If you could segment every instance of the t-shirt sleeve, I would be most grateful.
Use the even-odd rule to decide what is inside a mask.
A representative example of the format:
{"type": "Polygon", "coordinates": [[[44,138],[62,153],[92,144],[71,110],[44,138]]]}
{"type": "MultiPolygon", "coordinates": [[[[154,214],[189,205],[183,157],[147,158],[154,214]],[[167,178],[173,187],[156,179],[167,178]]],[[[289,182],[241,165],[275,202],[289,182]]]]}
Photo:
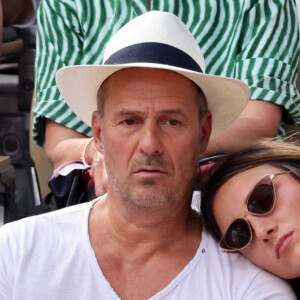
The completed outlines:
{"type": "Polygon", "coordinates": [[[83,134],[91,136],[91,129],[76,116],[68,106],[60,94],[55,81],[55,75],[57,70],[65,66],[82,64],[83,56],[83,48],[84,32],[78,16],[77,9],[75,1],[45,0],[40,3],[38,11],[37,44],[37,54],[35,70],[35,87],[36,91],[35,104],[33,111],[34,115],[33,129],[33,135],[35,142],[41,146],[44,144],[45,118],[48,118],[69,128],[71,128],[83,134]]]}
{"type": "Polygon", "coordinates": [[[8,234],[6,228],[6,226],[4,226],[0,228],[0,282],[0,299],[3,300],[10,300],[13,298],[12,295],[12,284],[9,278],[9,271],[6,266],[11,266],[12,269],[13,267],[10,251],[8,249],[8,234]]]}
{"type": "Polygon", "coordinates": [[[262,299],[283,300],[281,299],[290,300],[296,300],[297,298],[289,283],[286,281],[274,275],[262,270],[253,280],[246,292],[245,297],[242,298],[245,300],[262,299]]]}
{"type": "Polygon", "coordinates": [[[5,273],[4,266],[3,267],[0,263],[0,299],[3,300],[10,300],[12,299],[12,295],[9,282],[8,281],[7,274],[5,273]]]}
{"type": "Polygon", "coordinates": [[[249,5],[244,16],[242,29],[236,66],[236,77],[245,82],[250,86],[251,94],[250,99],[267,100],[284,107],[283,121],[288,121],[291,117],[294,123],[300,122],[300,99],[297,87],[297,75],[299,56],[299,36],[298,21],[296,5],[294,0],[281,0],[275,1],[258,0],[254,1],[248,1],[249,5]]]}

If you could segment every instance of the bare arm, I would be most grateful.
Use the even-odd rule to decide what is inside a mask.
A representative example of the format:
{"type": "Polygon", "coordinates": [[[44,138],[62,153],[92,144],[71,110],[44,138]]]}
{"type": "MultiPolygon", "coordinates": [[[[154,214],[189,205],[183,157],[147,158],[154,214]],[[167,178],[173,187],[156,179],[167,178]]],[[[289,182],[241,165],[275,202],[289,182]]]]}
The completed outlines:
{"type": "Polygon", "coordinates": [[[21,22],[22,22],[28,18],[32,13],[32,7],[31,0],[2,0],[3,12],[3,16],[4,24],[6,25],[15,24],[21,22]]]}
{"type": "MultiPolygon", "coordinates": [[[[84,135],[55,122],[49,119],[46,119],[46,128],[45,145],[46,155],[52,164],[54,169],[67,162],[74,160],[80,160],[82,150],[89,140],[89,138],[84,135]]],[[[90,174],[94,180],[95,184],[96,194],[98,196],[103,195],[106,191],[107,177],[102,154],[97,152],[93,141],[92,141],[87,148],[85,155],[85,159],[87,163],[92,165],[91,174],[90,174]]]]}
{"type": "Polygon", "coordinates": [[[215,153],[222,152],[231,153],[245,148],[255,141],[269,137],[275,137],[280,125],[282,114],[282,107],[271,102],[258,100],[250,100],[242,113],[236,121],[227,129],[219,135],[210,140],[207,150],[203,153],[203,157],[211,155],[215,153]]]}
{"type": "MultiPolygon", "coordinates": [[[[46,154],[48,158],[53,165],[54,169],[58,167],[62,164],[74,160],[81,160],[81,153],[89,138],[84,135],[66,127],[53,121],[49,119],[46,119],[46,123],[45,146],[46,154]]],[[[91,163],[96,150],[92,141],[88,148],[85,156],[87,163],[91,163]]]]}

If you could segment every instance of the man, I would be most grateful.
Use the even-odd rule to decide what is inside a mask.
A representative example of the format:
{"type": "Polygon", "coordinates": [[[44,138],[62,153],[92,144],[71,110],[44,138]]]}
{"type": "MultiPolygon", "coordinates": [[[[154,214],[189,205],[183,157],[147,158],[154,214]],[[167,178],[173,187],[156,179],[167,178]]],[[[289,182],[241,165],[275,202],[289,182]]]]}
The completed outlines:
{"type": "MultiPolygon", "coordinates": [[[[297,72],[299,52],[299,40],[296,5],[294,0],[227,1],[221,0],[200,1],[196,0],[183,1],[165,0],[148,1],[144,0],[129,1],[121,0],[100,0],[88,1],[84,0],[68,1],[47,0],[41,2],[38,14],[38,42],[36,70],[36,100],[34,111],[33,137],[38,145],[45,147],[46,155],[55,169],[68,162],[81,159],[81,154],[91,135],[91,128],[76,116],[65,102],[55,83],[55,73],[60,67],[82,64],[98,64],[102,63],[105,46],[115,32],[132,19],[148,11],[161,10],[174,13],[184,22],[193,34],[205,57],[207,73],[239,79],[249,85],[251,92],[250,99],[244,111],[235,122],[220,134],[212,138],[203,156],[208,156],[220,152],[232,152],[243,149],[252,143],[263,138],[271,138],[278,134],[284,133],[283,123],[298,125],[300,118],[300,98],[297,89],[297,72]]],[[[100,174],[103,170],[92,140],[85,154],[85,159],[88,164],[93,164],[93,169],[98,168],[100,174]]],[[[106,191],[100,180],[96,180],[100,196],[106,191]]],[[[39,167],[38,161],[35,157],[39,173],[43,172],[39,167]]]]}
{"type": "Polygon", "coordinates": [[[66,100],[79,117],[92,127],[97,150],[103,154],[108,176],[107,195],[92,202],[71,207],[6,225],[0,231],[0,299],[9,299],[136,299],[295,299],[286,283],[259,269],[238,254],[234,256],[223,255],[216,244],[202,228],[200,215],[191,210],[191,199],[197,176],[197,161],[207,145],[211,131],[215,134],[225,128],[236,119],[246,104],[249,92],[245,84],[236,80],[204,74],[204,61],[198,45],[184,24],[174,14],[153,11],[136,18],[121,29],[107,45],[104,65],[66,67],[57,73],[58,85],[66,100]]]}

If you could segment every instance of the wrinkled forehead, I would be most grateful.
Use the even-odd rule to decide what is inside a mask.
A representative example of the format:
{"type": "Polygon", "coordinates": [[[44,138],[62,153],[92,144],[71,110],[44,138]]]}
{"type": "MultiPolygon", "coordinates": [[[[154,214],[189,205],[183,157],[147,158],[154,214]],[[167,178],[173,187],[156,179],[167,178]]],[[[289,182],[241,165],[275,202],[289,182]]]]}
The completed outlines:
{"type": "MultiPolygon", "coordinates": [[[[200,88],[197,87],[194,82],[182,75],[172,71],[159,69],[137,68],[127,68],[119,71],[111,75],[102,85],[98,93],[98,103],[100,102],[113,101],[115,106],[121,101],[131,103],[129,102],[134,102],[137,106],[142,104],[145,99],[149,99],[156,102],[161,103],[162,106],[174,102],[182,102],[183,107],[197,104],[201,101],[205,101],[203,94],[200,94],[200,88]]],[[[104,103],[102,103],[102,109],[104,109],[104,103]]]]}
{"type": "Polygon", "coordinates": [[[177,84],[181,86],[184,86],[188,89],[192,89],[197,90],[198,86],[191,80],[183,75],[173,71],[161,69],[149,68],[142,68],[133,67],[129,68],[123,69],[114,73],[105,80],[106,85],[112,86],[115,88],[121,88],[124,86],[119,83],[125,84],[128,86],[133,86],[137,89],[136,83],[139,83],[143,88],[147,83],[158,84],[166,86],[172,84],[177,84]]]}

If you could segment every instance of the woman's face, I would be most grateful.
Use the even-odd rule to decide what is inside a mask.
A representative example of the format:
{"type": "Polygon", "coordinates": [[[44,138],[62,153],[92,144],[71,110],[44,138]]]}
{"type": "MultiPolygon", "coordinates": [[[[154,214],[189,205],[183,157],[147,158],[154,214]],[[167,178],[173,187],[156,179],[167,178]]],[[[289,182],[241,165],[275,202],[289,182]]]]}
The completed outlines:
{"type": "Polygon", "coordinates": [[[274,209],[268,214],[264,216],[254,216],[247,211],[246,204],[247,196],[249,195],[256,184],[264,175],[278,173],[283,171],[282,169],[268,165],[262,165],[241,173],[228,180],[216,193],[213,204],[213,210],[217,223],[223,234],[230,224],[237,218],[243,216],[248,220],[252,228],[252,241],[249,246],[240,251],[244,255],[248,258],[255,264],[275,274],[284,278],[294,278],[300,276],[300,182],[289,174],[277,176],[273,179],[276,193],[276,203],[274,209]],[[289,238],[284,237],[289,234],[289,238]]]}

